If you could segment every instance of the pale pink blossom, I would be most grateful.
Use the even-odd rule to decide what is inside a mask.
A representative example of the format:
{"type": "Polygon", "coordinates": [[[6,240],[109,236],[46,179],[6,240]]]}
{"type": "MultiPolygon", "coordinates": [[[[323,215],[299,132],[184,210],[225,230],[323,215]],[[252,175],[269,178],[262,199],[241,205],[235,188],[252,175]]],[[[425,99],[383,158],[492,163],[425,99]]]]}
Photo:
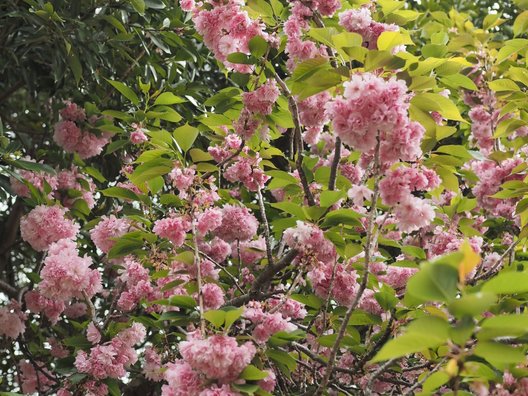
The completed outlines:
{"type": "Polygon", "coordinates": [[[112,214],[109,216],[103,215],[100,222],[90,231],[90,236],[96,247],[105,253],[108,253],[115,244],[118,238],[124,235],[130,229],[130,220],[123,218],[118,218],[112,214]]]}

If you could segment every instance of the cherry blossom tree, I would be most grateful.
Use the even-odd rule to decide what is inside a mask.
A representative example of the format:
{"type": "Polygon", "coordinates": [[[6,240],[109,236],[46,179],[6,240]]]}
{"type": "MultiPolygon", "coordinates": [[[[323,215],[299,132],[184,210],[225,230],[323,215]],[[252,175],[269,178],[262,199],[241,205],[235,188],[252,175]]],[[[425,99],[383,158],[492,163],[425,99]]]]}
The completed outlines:
{"type": "Polygon", "coordinates": [[[528,235],[527,158],[528,129],[527,96],[528,4],[517,0],[495,13],[496,6],[405,1],[271,0],[147,0],[82,2],[26,0],[0,6],[2,53],[5,82],[0,82],[0,186],[2,218],[0,250],[0,390],[6,394],[215,396],[268,395],[528,395],[526,239],[528,235]]]}

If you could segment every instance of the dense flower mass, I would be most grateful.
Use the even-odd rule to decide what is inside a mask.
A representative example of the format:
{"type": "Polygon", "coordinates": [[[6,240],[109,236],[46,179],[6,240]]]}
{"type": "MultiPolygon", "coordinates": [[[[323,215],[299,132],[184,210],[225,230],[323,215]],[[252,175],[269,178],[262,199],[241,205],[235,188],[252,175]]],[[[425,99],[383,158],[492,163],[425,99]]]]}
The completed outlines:
{"type": "Polygon", "coordinates": [[[67,239],[62,239],[50,246],[47,257],[44,260],[44,265],[41,272],[42,281],[39,283],[38,288],[42,295],[51,299],[67,301],[73,298],[84,299],[85,297],[90,298],[101,290],[101,274],[95,269],[89,269],[92,264],[92,260],[89,256],[80,257],[78,253],[76,243],[67,239]]]}
{"type": "Polygon", "coordinates": [[[67,103],[66,108],[61,111],[62,120],[55,125],[53,138],[55,142],[67,152],[72,153],[76,153],[83,159],[90,158],[100,154],[104,146],[108,144],[110,139],[108,133],[104,132],[99,135],[81,129],[87,121],[88,125],[92,123],[96,120],[92,118],[86,120],[85,110],[80,108],[74,103],[67,103]]]}
{"type": "Polygon", "coordinates": [[[386,80],[371,73],[358,73],[352,75],[351,79],[344,84],[344,94],[328,104],[327,110],[335,132],[342,140],[346,144],[362,152],[372,154],[379,142],[379,150],[382,161],[390,163],[400,160],[413,161],[421,154],[420,143],[424,133],[423,127],[416,122],[409,120],[408,112],[409,104],[409,95],[404,81],[393,78],[386,80]]]}
{"type": "Polygon", "coordinates": [[[90,232],[91,239],[93,240],[97,248],[106,253],[108,253],[116,241],[116,239],[123,235],[128,231],[130,224],[128,220],[124,219],[118,219],[113,215],[108,216],[102,216],[101,220],[90,232]]]}
{"type": "Polygon", "coordinates": [[[32,246],[36,251],[43,251],[48,249],[51,244],[65,238],[74,238],[79,230],[79,225],[75,223],[71,220],[65,217],[67,210],[56,205],[54,206],[39,205],[33,209],[30,213],[23,217],[20,222],[20,229],[22,238],[32,246]]]}
{"type": "Polygon", "coordinates": [[[474,394],[481,396],[528,396],[526,341],[528,200],[527,31],[527,12],[517,0],[505,15],[516,17],[512,27],[500,14],[479,15],[477,5],[407,1],[271,0],[179,0],[118,2],[110,8],[54,1],[52,6],[38,2],[6,2],[8,22],[23,21],[15,40],[7,40],[7,53],[33,55],[35,62],[15,61],[17,77],[1,95],[0,150],[0,208],[0,394],[114,395],[213,396],[327,395],[474,394]],[[51,72],[52,79],[39,80],[26,72],[29,63],[51,72]],[[64,57],[48,50],[67,31],[64,57]],[[37,30],[39,54],[24,36],[37,30]],[[68,94],[83,106],[59,98],[68,94]]]}

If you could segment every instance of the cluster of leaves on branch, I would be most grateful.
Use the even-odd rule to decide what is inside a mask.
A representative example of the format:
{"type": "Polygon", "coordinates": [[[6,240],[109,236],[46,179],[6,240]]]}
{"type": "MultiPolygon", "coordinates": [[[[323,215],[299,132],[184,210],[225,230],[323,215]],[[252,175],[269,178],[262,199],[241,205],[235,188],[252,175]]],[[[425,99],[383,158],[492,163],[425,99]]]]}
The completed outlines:
{"type": "Polygon", "coordinates": [[[86,2],[27,0],[1,4],[1,55],[15,62],[0,62],[6,81],[0,82],[2,223],[0,248],[0,357],[1,390],[9,393],[75,395],[161,394],[167,396],[445,394],[528,395],[528,315],[528,274],[525,248],[528,231],[527,163],[528,123],[527,93],[528,3],[518,0],[501,13],[476,14],[474,8],[456,9],[394,0],[362,1],[328,0],[169,1],[165,0],[86,2]]]}

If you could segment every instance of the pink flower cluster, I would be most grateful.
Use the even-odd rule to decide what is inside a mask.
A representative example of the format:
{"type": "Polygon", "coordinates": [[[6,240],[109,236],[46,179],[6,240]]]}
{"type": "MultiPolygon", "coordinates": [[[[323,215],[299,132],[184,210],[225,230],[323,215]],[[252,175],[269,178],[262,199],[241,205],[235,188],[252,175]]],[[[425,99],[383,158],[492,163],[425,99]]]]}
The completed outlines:
{"type": "Polygon", "coordinates": [[[45,392],[51,388],[55,383],[52,379],[54,376],[46,367],[42,362],[38,361],[33,362],[41,369],[37,370],[32,363],[26,360],[21,360],[19,363],[21,386],[22,391],[26,394],[31,394],[45,392]],[[41,370],[48,374],[48,376],[40,371],[41,370]],[[51,378],[48,378],[49,375],[51,378]]]}
{"type": "Polygon", "coordinates": [[[377,262],[372,262],[370,265],[370,271],[377,276],[378,280],[382,281],[396,290],[405,288],[408,280],[413,274],[417,272],[417,268],[402,267],[395,265],[387,265],[383,263],[377,262]]]}
{"type": "MultiPolygon", "coordinates": [[[[377,40],[382,33],[386,31],[399,31],[399,26],[392,24],[388,24],[377,22],[373,20],[369,9],[365,7],[362,7],[358,9],[349,9],[339,14],[339,24],[344,27],[347,31],[357,33],[361,35],[363,39],[364,45],[370,49],[377,49],[377,40]]],[[[392,51],[395,53],[401,50],[405,50],[405,46],[398,46],[392,51]]]]}
{"type": "Polygon", "coordinates": [[[271,114],[273,106],[280,94],[277,86],[275,80],[269,80],[254,91],[243,93],[242,98],[244,106],[237,121],[234,122],[233,125],[235,132],[244,139],[249,139],[259,129],[262,136],[267,132],[267,128],[264,117],[271,114]]]}
{"type": "Polygon", "coordinates": [[[247,342],[239,346],[235,338],[223,335],[214,335],[206,339],[194,338],[180,343],[179,348],[181,354],[184,360],[195,370],[203,374],[209,379],[220,380],[228,382],[235,380],[245,367],[249,365],[255,354],[256,350],[252,343],[247,342]]]}
{"type": "Polygon", "coordinates": [[[75,366],[79,372],[89,374],[96,379],[113,378],[120,378],[126,375],[126,368],[137,361],[137,355],[133,346],[143,341],[146,335],[146,329],[142,324],[134,323],[131,327],[121,331],[110,341],[104,344],[92,347],[89,354],[84,351],[80,351],[77,355],[75,361],[75,366]]]}
{"type": "Polygon", "coordinates": [[[261,159],[258,153],[253,156],[238,156],[234,163],[227,168],[224,173],[224,177],[229,181],[234,182],[242,182],[247,189],[254,192],[263,188],[266,182],[270,179],[259,166],[261,159]]]}
{"type": "MultiPolygon", "coordinates": [[[[261,344],[266,342],[272,335],[281,331],[291,332],[297,329],[297,326],[290,322],[286,311],[270,312],[265,312],[263,306],[260,302],[252,301],[245,306],[244,317],[252,322],[255,326],[252,334],[257,343],[261,344]]],[[[303,315],[299,311],[298,314],[303,315]]],[[[294,310],[293,313],[297,313],[294,310]]]]}
{"type": "Polygon", "coordinates": [[[153,297],[154,290],[150,282],[149,271],[131,256],[126,256],[123,263],[124,269],[119,278],[125,287],[118,300],[117,305],[119,308],[125,311],[129,311],[136,307],[136,306],[142,298],[148,298],[153,297]]]}
{"type": "Polygon", "coordinates": [[[185,217],[180,217],[173,215],[156,221],[153,228],[153,232],[160,237],[169,239],[174,245],[176,247],[183,245],[187,232],[191,230],[191,222],[185,217]]]}
{"type": "Polygon", "coordinates": [[[356,73],[344,85],[344,95],[336,97],[333,101],[327,104],[327,112],[335,132],[342,140],[346,144],[357,150],[373,155],[378,139],[380,143],[380,154],[382,162],[390,164],[399,160],[414,161],[421,155],[420,143],[424,133],[424,129],[419,123],[410,121],[408,114],[409,104],[409,95],[404,81],[393,78],[386,80],[371,73],[356,73]]]}
{"type": "Polygon", "coordinates": [[[29,311],[33,313],[41,313],[45,315],[49,320],[53,324],[57,323],[58,319],[61,314],[65,309],[64,301],[53,299],[48,298],[44,296],[36,290],[28,291],[24,296],[26,306],[29,311]]]}
{"type": "Polygon", "coordinates": [[[394,213],[398,222],[398,226],[401,231],[410,232],[417,230],[430,224],[435,216],[433,207],[424,200],[412,195],[413,191],[430,191],[440,185],[440,179],[434,171],[426,168],[406,167],[402,166],[386,173],[385,177],[379,184],[381,198],[384,204],[394,206],[394,213]]]}
{"type": "Polygon", "coordinates": [[[216,235],[227,242],[242,241],[247,241],[252,239],[256,235],[258,227],[258,222],[254,215],[250,213],[248,209],[244,206],[238,206],[226,204],[223,208],[222,211],[223,216],[221,225],[215,230],[216,235]]]}
{"type": "Polygon", "coordinates": [[[515,174],[511,172],[523,161],[519,158],[507,159],[498,164],[492,160],[478,161],[473,161],[470,165],[470,169],[478,176],[478,181],[472,190],[481,208],[486,210],[496,216],[506,217],[511,219],[514,213],[515,207],[518,200],[517,198],[501,199],[490,197],[499,191],[500,187],[504,182],[514,180],[523,180],[523,174],[515,174]]]}
{"type": "Polygon", "coordinates": [[[224,335],[216,335],[203,339],[190,333],[190,339],[180,343],[179,349],[183,359],[166,365],[167,369],[164,376],[168,384],[162,387],[162,396],[170,396],[239,395],[239,393],[232,390],[228,383],[236,380],[245,367],[250,364],[256,352],[255,347],[249,342],[239,346],[235,338],[224,335]],[[215,383],[211,384],[211,380],[217,380],[222,386],[215,383]]]}
{"type": "Polygon", "coordinates": [[[323,91],[298,102],[299,116],[301,124],[305,125],[306,131],[303,136],[304,141],[310,145],[314,145],[318,143],[323,127],[329,120],[325,110],[326,103],[330,101],[331,97],[328,91],[323,91]]]}
{"type": "Polygon", "coordinates": [[[20,220],[20,228],[22,239],[30,244],[32,248],[38,251],[42,251],[47,250],[52,243],[64,238],[75,238],[79,230],[79,225],[70,220],[65,217],[66,209],[56,206],[39,205],[20,220]]]}
{"type": "MultiPolygon", "coordinates": [[[[79,108],[75,103],[67,102],[66,108],[61,111],[62,120],[55,124],[53,140],[68,153],[78,153],[83,160],[100,154],[103,148],[109,141],[109,137],[107,133],[98,136],[88,131],[81,130],[81,128],[86,121],[86,116],[83,109],[79,108]]],[[[91,118],[88,122],[93,121],[91,118]]]]}
{"type": "Polygon", "coordinates": [[[185,168],[178,165],[169,173],[168,177],[174,187],[178,189],[179,193],[179,197],[183,199],[187,199],[189,195],[188,196],[188,191],[193,184],[196,171],[193,167],[189,167],[185,168]]]}
{"type": "Polygon", "coordinates": [[[202,285],[201,291],[203,297],[204,309],[208,310],[220,308],[225,302],[225,292],[221,287],[214,283],[206,283],[202,285]]]}
{"type": "MultiPolygon", "coordinates": [[[[64,207],[72,208],[77,199],[82,198],[86,203],[90,209],[94,207],[95,201],[93,194],[95,190],[95,186],[92,179],[80,173],[74,165],[70,170],[62,170],[56,175],[51,175],[46,173],[23,170],[19,171],[19,175],[41,192],[45,192],[45,183],[49,186],[50,191],[48,195],[49,198],[55,198],[60,200],[64,207]],[[73,197],[67,191],[74,190],[81,193],[79,197],[75,193],[73,197]]],[[[17,195],[23,197],[28,197],[31,195],[28,187],[22,182],[13,177],[10,180],[12,190],[17,195]]]]}
{"type": "Polygon", "coordinates": [[[67,239],[62,239],[50,246],[47,257],[45,258],[43,267],[40,274],[42,279],[37,288],[43,296],[52,299],[67,301],[73,298],[84,299],[86,295],[89,299],[102,289],[100,273],[95,269],[90,269],[93,260],[87,256],[79,257],[75,242],[67,239]]]}
{"type": "Polygon", "coordinates": [[[234,64],[226,60],[229,54],[240,52],[249,54],[249,41],[256,36],[260,36],[266,39],[270,39],[267,34],[263,31],[263,24],[251,19],[246,12],[242,10],[243,2],[233,0],[229,0],[223,3],[212,1],[203,2],[198,3],[205,6],[202,8],[198,8],[193,0],[180,0],[181,7],[185,11],[192,11],[192,18],[198,33],[203,36],[203,41],[208,48],[212,51],[216,58],[221,62],[229,69],[243,73],[250,73],[252,69],[249,65],[239,64],[234,64]]]}
{"type": "Polygon", "coordinates": [[[296,227],[289,228],[284,232],[283,236],[285,243],[293,249],[298,250],[304,257],[313,257],[317,260],[320,260],[326,262],[333,262],[336,255],[335,248],[331,242],[325,238],[322,230],[313,224],[306,223],[301,221],[297,221],[296,227]]]}
{"type": "Polygon", "coordinates": [[[229,158],[235,151],[239,149],[242,144],[242,139],[237,134],[233,133],[228,133],[227,128],[224,127],[225,132],[227,133],[221,145],[214,146],[210,146],[208,149],[209,154],[212,156],[215,161],[219,163],[229,158]]]}
{"type": "Polygon", "coordinates": [[[25,329],[25,325],[26,315],[22,312],[18,303],[13,301],[5,306],[0,307],[0,336],[5,336],[14,340],[24,333],[25,329]]]}
{"type": "Polygon", "coordinates": [[[100,222],[90,231],[90,237],[98,249],[105,253],[109,252],[116,242],[116,240],[127,232],[130,227],[130,221],[127,219],[121,219],[117,218],[113,215],[107,216],[103,215],[100,222]]]}
{"type": "Polygon", "coordinates": [[[468,114],[472,122],[471,129],[472,137],[477,145],[484,154],[488,154],[492,151],[494,146],[493,131],[498,122],[499,112],[498,110],[491,113],[486,110],[484,106],[480,105],[471,109],[468,114]]]}
{"type": "Polygon", "coordinates": [[[142,128],[141,125],[132,122],[131,126],[135,129],[131,132],[130,136],[130,140],[132,143],[137,145],[145,142],[148,141],[148,137],[145,133],[145,129],[142,128]]]}
{"type": "Polygon", "coordinates": [[[319,262],[308,272],[307,277],[310,281],[316,295],[324,299],[328,298],[329,294],[341,305],[350,305],[355,297],[359,286],[357,280],[358,277],[356,271],[340,263],[335,266],[335,271],[333,284],[331,290],[330,289],[334,264],[330,262],[327,263],[319,262]]]}

